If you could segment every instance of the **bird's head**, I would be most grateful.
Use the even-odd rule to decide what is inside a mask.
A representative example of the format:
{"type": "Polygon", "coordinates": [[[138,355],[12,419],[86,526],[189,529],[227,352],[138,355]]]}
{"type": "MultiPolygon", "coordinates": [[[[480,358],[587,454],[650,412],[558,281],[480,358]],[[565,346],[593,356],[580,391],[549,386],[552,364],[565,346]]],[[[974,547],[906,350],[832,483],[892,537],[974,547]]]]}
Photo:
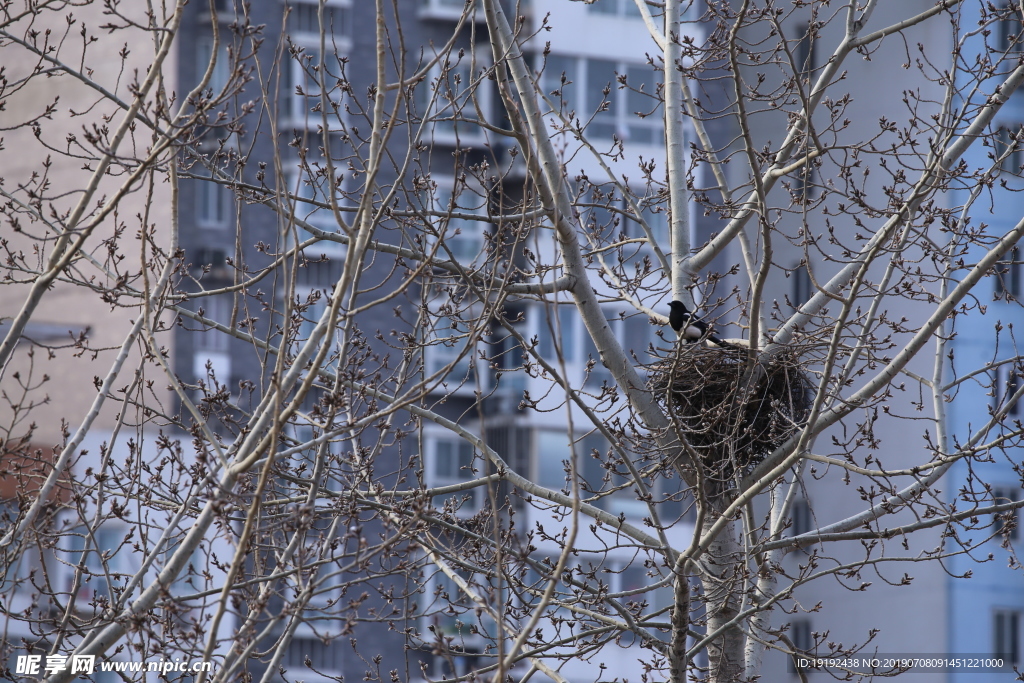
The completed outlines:
{"type": "Polygon", "coordinates": [[[677,311],[684,314],[689,313],[689,311],[683,302],[676,300],[672,300],[669,304],[670,309],[675,312],[677,311]]]}

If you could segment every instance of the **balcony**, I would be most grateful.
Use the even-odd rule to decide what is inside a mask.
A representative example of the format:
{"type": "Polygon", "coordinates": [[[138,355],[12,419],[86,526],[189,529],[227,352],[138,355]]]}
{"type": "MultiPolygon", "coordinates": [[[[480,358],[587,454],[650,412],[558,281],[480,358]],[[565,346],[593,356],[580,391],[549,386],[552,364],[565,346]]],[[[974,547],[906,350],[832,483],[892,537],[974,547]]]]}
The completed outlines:
{"type": "MultiPolygon", "coordinates": [[[[420,0],[418,15],[420,19],[430,19],[458,21],[462,16],[467,4],[467,0],[420,0]]],[[[485,22],[483,12],[473,12],[471,18],[478,22],[485,22]]],[[[474,5],[476,0],[470,0],[474,5]]]]}

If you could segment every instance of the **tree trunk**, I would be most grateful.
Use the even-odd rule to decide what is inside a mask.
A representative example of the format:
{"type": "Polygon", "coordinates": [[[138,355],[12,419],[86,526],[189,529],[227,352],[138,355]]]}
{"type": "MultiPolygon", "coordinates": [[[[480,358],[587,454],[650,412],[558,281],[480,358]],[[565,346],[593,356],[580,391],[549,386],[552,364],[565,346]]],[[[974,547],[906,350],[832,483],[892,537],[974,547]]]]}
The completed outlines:
{"type": "MultiPolygon", "coordinates": [[[[708,645],[709,683],[732,683],[740,680],[744,670],[744,639],[740,624],[725,625],[734,620],[740,609],[740,599],[743,593],[744,577],[743,553],[738,538],[738,520],[727,525],[711,543],[698,562],[702,587],[706,604],[707,633],[711,634],[724,628],[724,632],[715,637],[708,645]]],[[[715,516],[709,514],[705,518],[701,534],[707,534],[715,521],[715,516]]]]}

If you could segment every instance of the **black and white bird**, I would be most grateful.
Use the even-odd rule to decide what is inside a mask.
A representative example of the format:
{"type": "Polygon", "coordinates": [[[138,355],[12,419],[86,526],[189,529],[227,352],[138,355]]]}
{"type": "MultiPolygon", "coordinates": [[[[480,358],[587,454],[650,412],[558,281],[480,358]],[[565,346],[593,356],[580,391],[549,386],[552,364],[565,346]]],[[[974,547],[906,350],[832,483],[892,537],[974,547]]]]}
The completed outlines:
{"type": "Polygon", "coordinates": [[[675,300],[669,303],[670,309],[669,324],[679,337],[689,343],[696,343],[702,340],[707,340],[720,347],[733,349],[737,347],[716,336],[709,325],[694,314],[681,301],[675,300]]]}

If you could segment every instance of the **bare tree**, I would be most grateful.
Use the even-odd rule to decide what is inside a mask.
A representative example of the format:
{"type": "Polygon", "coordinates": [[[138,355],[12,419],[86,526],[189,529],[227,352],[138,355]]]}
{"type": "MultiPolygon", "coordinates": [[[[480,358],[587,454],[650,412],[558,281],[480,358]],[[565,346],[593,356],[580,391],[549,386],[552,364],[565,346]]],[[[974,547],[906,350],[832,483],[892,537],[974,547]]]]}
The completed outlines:
{"type": "MultiPolygon", "coordinates": [[[[1022,79],[1019,8],[953,0],[925,3],[611,2],[593,6],[647,28],[647,62],[576,61],[546,35],[580,3],[436,3],[454,19],[441,38],[425,37],[411,2],[121,6],[117,2],[4,2],[0,21],[4,291],[0,306],[4,481],[12,482],[2,538],[5,655],[214,662],[197,680],[364,676],[367,680],[596,679],[747,681],[763,676],[766,652],[844,656],[880,651],[871,628],[842,643],[826,628],[797,635],[791,615],[817,611],[816,586],[826,583],[872,596],[871,579],[912,587],[908,566],[936,572],[1000,539],[1012,566],[1018,496],[995,481],[1009,471],[1020,488],[1019,356],[1011,322],[1018,313],[1021,221],[1000,208],[1021,186],[1020,133],[1002,114],[1022,79]],[[726,342],[678,339],[667,318],[669,300],[704,318],[726,342]],[[956,354],[962,337],[984,340],[985,353],[956,354]]],[[[63,682],[78,674],[56,661],[33,672],[63,682]]]]}

